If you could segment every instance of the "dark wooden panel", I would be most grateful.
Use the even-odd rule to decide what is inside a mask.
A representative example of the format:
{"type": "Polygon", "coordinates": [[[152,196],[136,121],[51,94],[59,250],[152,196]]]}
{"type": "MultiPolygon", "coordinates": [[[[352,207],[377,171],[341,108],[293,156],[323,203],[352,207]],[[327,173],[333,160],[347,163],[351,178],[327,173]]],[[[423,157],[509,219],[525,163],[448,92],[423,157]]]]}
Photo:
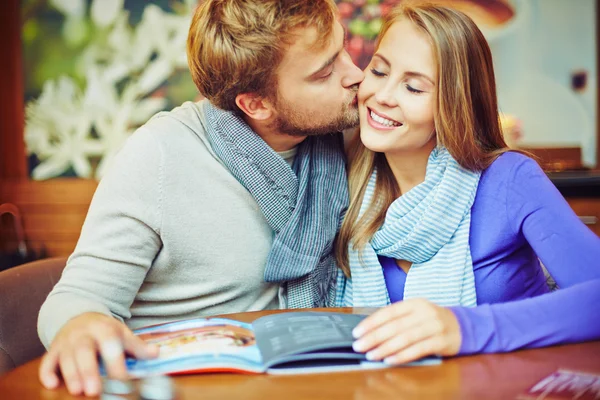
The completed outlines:
{"type": "Polygon", "coordinates": [[[0,180],[8,178],[15,179],[25,179],[27,176],[25,150],[23,136],[24,114],[22,62],[20,32],[21,28],[20,21],[20,0],[3,0],[0,6],[0,49],[2,49],[2,62],[0,62],[0,74],[2,81],[0,93],[0,180]]]}
{"type": "Polygon", "coordinates": [[[582,168],[581,155],[581,148],[577,147],[565,148],[535,148],[533,147],[529,148],[525,147],[522,149],[533,154],[544,170],[549,172],[553,171],[576,170],[582,168]]]}
{"type": "MultiPolygon", "coordinates": [[[[73,250],[77,241],[92,197],[97,185],[96,181],[76,179],[57,179],[41,182],[18,180],[0,182],[0,202],[7,202],[14,203],[21,210],[26,237],[32,249],[38,249],[44,246],[50,256],[68,256],[73,250]]],[[[0,245],[4,248],[10,248],[15,246],[15,239],[9,217],[4,217],[0,223],[0,245]]]]}
{"type": "Polygon", "coordinates": [[[596,66],[597,72],[596,83],[597,87],[596,96],[596,103],[597,108],[596,117],[596,164],[595,169],[600,170],[600,38],[600,18],[600,0],[596,0],[596,15],[597,13],[596,22],[596,47],[597,45],[596,51],[597,59],[596,66]]]}
{"type": "Polygon", "coordinates": [[[0,201],[10,201],[22,204],[55,204],[76,205],[85,204],[89,205],[94,191],[97,186],[97,181],[72,178],[61,178],[44,181],[16,180],[9,180],[4,182],[0,182],[0,201]]]}
{"type": "Polygon", "coordinates": [[[600,236],[600,198],[567,198],[568,203],[575,212],[590,229],[600,236]]]}

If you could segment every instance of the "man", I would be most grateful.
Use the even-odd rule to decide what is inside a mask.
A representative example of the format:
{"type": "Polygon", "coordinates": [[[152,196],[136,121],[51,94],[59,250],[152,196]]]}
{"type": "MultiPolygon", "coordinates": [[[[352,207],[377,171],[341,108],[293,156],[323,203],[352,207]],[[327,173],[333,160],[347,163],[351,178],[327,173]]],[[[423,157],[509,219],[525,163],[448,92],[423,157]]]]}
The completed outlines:
{"type": "Polygon", "coordinates": [[[331,287],[336,272],[331,253],[332,243],[348,200],[340,135],[330,134],[358,124],[356,89],[363,76],[344,49],[344,30],[336,18],[336,6],[332,0],[206,0],[195,11],[188,40],[188,57],[193,79],[207,101],[188,103],[168,113],[159,113],[130,138],[96,192],[76,248],[60,280],[40,310],[38,329],[41,340],[49,349],[40,366],[40,380],[48,389],[59,386],[59,370],[71,394],[97,395],[100,390],[97,356],[101,357],[110,376],[125,378],[124,353],[143,358],[156,356],[158,350],[145,344],[131,333],[130,328],[198,316],[282,307],[307,307],[331,304],[331,287]]]}

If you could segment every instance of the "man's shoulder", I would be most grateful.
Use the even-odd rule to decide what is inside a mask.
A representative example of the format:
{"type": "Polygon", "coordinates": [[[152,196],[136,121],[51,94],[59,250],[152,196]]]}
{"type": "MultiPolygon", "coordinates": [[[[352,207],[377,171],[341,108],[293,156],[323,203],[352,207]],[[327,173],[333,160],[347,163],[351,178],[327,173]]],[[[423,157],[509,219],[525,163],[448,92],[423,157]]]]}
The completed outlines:
{"type": "Polygon", "coordinates": [[[193,133],[197,136],[205,136],[205,126],[206,126],[203,109],[204,100],[196,102],[189,101],[168,111],[163,111],[159,112],[149,119],[143,126],[144,130],[151,131],[155,133],[160,134],[167,132],[184,132],[193,133]]]}
{"type": "Polygon", "coordinates": [[[156,114],[152,117],[133,134],[129,141],[139,142],[152,143],[167,152],[174,151],[176,152],[182,149],[193,149],[199,151],[205,150],[212,153],[211,147],[206,134],[206,123],[203,110],[204,99],[198,102],[186,102],[179,106],[169,111],[162,111],[156,114]]]}

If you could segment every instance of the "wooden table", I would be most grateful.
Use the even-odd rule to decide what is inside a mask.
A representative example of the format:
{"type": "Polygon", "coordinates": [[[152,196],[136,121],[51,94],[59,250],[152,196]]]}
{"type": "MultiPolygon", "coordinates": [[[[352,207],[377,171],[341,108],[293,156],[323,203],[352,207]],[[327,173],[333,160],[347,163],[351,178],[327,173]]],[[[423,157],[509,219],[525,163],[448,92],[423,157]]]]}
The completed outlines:
{"type": "MultiPolygon", "coordinates": [[[[503,354],[460,357],[445,360],[440,366],[418,367],[310,375],[280,376],[227,374],[188,375],[174,378],[178,399],[280,399],[284,400],[305,399],[355,399],[511,399],[559,368],[600,373],[600,341],[503,354]]],[[[52,400],[73,399],[63,386],[57,390],[45,390],[39,382],[37,376],[40,359],[36,359],[0,377],[0,399],[39,399],[52,400]]],[[[226,317],[246,322],[276,311],[228,314],[226,317]]],[[[335,310],[351,313],[367,313],[372,310],[355,308],[335,310]]]]}

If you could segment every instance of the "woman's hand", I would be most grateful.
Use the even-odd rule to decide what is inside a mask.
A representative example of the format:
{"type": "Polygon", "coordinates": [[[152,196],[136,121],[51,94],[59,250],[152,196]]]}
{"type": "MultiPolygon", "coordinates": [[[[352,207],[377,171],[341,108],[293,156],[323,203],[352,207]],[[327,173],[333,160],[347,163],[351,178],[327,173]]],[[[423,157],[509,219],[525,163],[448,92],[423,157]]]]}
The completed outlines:
{"type": "Polygon", "coordinates": [[[389,364],[402,364],[430,355],[452,356],[457,354],[460,348],[462,338],[459,324],[457,318],[450,309],[438,306],[425,299],[411,299],[395,303],[379,310],[364,320],[354,329],[353,334],[356,340],[353,345],[354,351],[367,352],[367,359],[375,361],[383,360],[389,364]]]}

